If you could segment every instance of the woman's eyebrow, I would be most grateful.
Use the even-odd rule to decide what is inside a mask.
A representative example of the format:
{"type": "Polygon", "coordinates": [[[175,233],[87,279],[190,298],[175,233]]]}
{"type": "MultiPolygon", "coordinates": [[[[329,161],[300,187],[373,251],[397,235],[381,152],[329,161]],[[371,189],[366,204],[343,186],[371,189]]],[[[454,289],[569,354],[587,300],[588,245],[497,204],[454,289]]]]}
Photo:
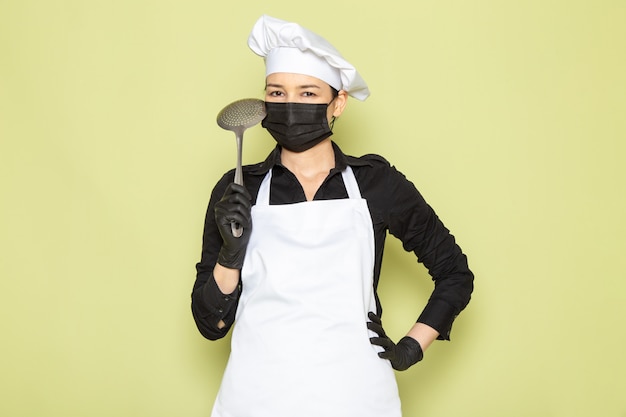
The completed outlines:
{"type": "Polygon", "coordinates": [[[318,88],[319,90],[320,86],[313,84],[307,84],[305,85],[298,86],[299,89],[318,88]]]}
{"type": "MultiPolygon", "coordinates": [[[[304,89],[315,88],[320,89],[321,87],[315,84],[304,84],[306,85],[301,85],[296,88],[300,89],[304,89]]],[[[266,90],[268,87],[277,88],[284,88],[284,86],[282,84],[270,83],[265,85],[266,90]]]]}

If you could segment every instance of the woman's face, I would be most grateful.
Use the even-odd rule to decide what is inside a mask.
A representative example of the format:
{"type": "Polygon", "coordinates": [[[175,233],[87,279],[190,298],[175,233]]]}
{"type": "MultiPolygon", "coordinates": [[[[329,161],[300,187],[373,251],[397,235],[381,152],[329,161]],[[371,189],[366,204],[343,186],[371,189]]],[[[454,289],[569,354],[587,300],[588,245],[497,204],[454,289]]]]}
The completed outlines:
{"type": "Polygon", "coordinates": [[[285,103],[290,102],[316,104],[330,104],[328,107],[328,119],[339,116],[343,111],[347,98],[345,91],[341,90],[338,96],[333,99],[333,93],[331,87],[323,81],[314,77],[300,74],[290,73],[274,73],[267,76],[266,80],[265,101],[270,102],[285,103]]]}

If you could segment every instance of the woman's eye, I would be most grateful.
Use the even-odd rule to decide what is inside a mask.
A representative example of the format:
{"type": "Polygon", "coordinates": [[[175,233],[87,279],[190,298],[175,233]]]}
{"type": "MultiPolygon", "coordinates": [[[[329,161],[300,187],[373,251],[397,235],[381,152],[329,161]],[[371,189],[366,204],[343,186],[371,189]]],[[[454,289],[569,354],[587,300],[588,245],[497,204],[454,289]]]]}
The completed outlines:
{"type": "Polygon", "coordinates": [[[280,97],[282,94],[282,92],[278,91],[272,91],[268,92],[268,95],[274,97],[280,97]]]}
{"type": "Polygon", "coordinates": [[[307,92],[309,91],[305,92],[302,94],[306,97],[314,97],[315,95],[315,93],[311,92],[307,92]]]}

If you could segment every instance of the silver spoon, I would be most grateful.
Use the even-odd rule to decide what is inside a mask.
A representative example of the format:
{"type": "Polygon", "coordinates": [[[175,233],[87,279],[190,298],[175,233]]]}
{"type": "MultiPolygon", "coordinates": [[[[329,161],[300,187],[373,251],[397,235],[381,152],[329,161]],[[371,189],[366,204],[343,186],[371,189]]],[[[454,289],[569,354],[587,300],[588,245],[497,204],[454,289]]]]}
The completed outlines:
{"type": "MultiPolygon", "coordinates": [[[[257,99],[252,99],[248,98],[235,101],[223,108],[217,115],[217,124],[223,129],[232,131],[236,134],[237,154],[237,162],[234,179],[235,184],[243,185],[242,164],[242,150],[243,134],[245,130],[257,124],[262,121],[266,114],[264,101],[257,99]]],[[[240,237],[243,232],[243,228],[238,224],[232,222],[231,229],[234,237],[240,237]]]]}

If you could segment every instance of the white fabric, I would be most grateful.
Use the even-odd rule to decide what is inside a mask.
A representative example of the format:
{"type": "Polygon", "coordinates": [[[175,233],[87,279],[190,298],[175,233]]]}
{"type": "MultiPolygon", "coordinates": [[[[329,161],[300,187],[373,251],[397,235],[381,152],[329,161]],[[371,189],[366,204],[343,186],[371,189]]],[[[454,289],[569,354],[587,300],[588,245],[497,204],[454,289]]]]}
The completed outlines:
{"type": "Polygon", "coordinates": [[[280,48],[275,48],[270,50],[265,60],[266,66],[266,76],[277,72],[292,73],[310,75],[324,81],[337,90],[341,90],[343,86],[339,70],[331,66],[321,57],[312,53],[303,53],[300,49],[293,47],[284,47],[280,48]]]}
{"type": "Polygon", "coordinates": [[[369,337],[375,335],[366,328],[367,313],[375,309],[373,289],[374,240],[372,223],[366,201],[362,199],[352,170],[348,168],[342,175],[349,194],[349,199],[314,201],[283,205],[269,205],[271,170],[264,180],[252,211],[253,227],[242,274],[242,291],[231,342],[231,354],[213,411],[212,417],[401,417],[400,403],[394,374],[389,362],[378,357],[379,348],[370,344],[369,337]]]}
{"type": "Polygon", "coordinates": [[[367,85],[356,70],[354,66],[344,59],[337,49],[332,46],[328,41],[311,31],[295,23],[287,22],[264,14],[256,22],[248,38],[248,45],[256,54],[264,58],[266,63],[266,76],[276,72],[286,72],[303,74],[319,78],[338,90],[344,90],[350,95],[360,100],[365,100],[370,94],[367,85]]]}

